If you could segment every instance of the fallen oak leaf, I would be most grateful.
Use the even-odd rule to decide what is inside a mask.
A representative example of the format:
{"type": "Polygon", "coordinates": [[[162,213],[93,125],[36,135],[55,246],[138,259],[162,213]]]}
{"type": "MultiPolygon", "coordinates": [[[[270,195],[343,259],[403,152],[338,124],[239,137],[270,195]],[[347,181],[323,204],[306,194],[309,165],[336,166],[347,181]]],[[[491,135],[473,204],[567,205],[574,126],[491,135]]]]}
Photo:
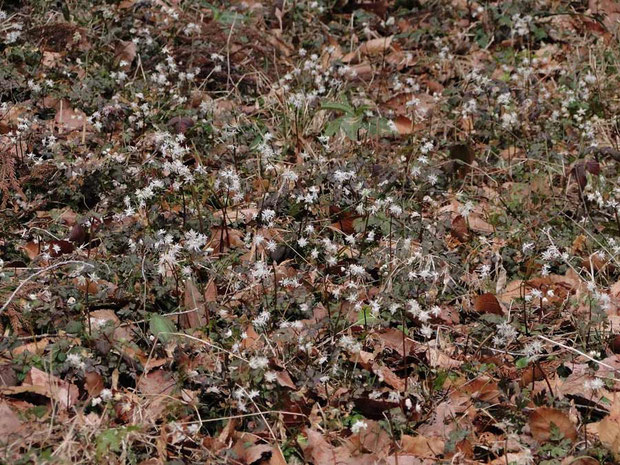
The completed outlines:
{"type": "Polygon", "coordinates": [[[361,44],[359,48],[359,52],[363,54],[371,56],[375,56],[383,54],[386,50],[390,48],[394,36],[389,36],[387,37],[372,39],[361,44]]]}
{"type": "Polygon", "coordinates": [[[193,328],[206,325],[208,321],[208,311],[205,304],[205,300],[198,290],[192,279],[185,280],[184,303],[186,311],[179,316],[179,326],[184,329],[193,328]]]}
{"type": "Polygon", "coordinates": [[[403,435],[401,438],[402,446],[401,450],[406,453],[411,454],[417,457],[436,458],[444,453],[445,441],[438,437],[415,436],[403,435]]]}
{"type": "Polygon", "coordinates": [[[373,453],[379,458],[386,455],[389,452],[391,441],[390,437],[377,421],[369,420],[365,420],[366,426],[359,431],[348,438],[357,449],[367,452],[373,453]]]}
{"type": "Polygon", "coordinates": [[[405,336],[402,330],[395,328],[388,328],[372,335],[381,341],[385,347],[395,351],[402,356],[406,355],[408,356],[426,351],[426,347],[405,336]]]}
{"type": "Polygon", "coordinates": [[[57,402],[62,408],[67,409],[75,404],[79,397],[79,390],[76,386],[53,375],[47,373],[35,367],[32,367],[20,387],[24,390],[21,392],[34,392],[45,396],[57,402]]]}
{"type": "Polygon", "coordinates": [[[22,247],[30,259],[33,260],[43,253],[47,253],[51,258],[55,258],[65,254],[73,253],[75,247],[71,242],[64,240],[53,240],[46,242],[36,242],[32,241],[27,243],[22,247]]]}
{"type": "Polygon", "coordinates": [[[279,385],[283,387],[287,387],[293,389],[293,390],[297,389],[295,384],[292,380],[289,374],[286,370],[282,370],[284,371],[276,371],[276,380],[279,385]]]}
{"type": "Polygon", "coordinates": [[[414,129],[414,125],[412,120],[405,116],[402,115],[395,118],[392,122],[397,133],[402,136],[412,134],[414,129]]]}
{"type": "Polygon", "coordinates": [[[552,426],[555,425],[565,438],[569,439],[574,442],[577,438],[577,430],[575,426],[566,414],[560,410],[554,408],[544,407],[539,407],[532,412],[529,417],[529,425],[531,433],[535,440],[542,443],[547,441],[551,438],[552,430],[552,426]]]}
{"type": "Polygon", "coordinates": [[[504,313],[502,308],[497,298],[494,294],[490,293],[485,293],[477,296],[474,302],[474,309],[479,313],[488,313],[498,315],[503,315],[504,313]]]}
{"type": "Polygon", "coordinates": [[[301,442],[300,445],[307,460],[315,464],[348,464],[351,458],[351,454],[345,447],[341,446],[337,447],[333,446],[326,441],[322,434],[309,428],[304,428],[304,433],[306,440],[301,442]]]}
{"type": "Polygon", "coordinates": [[[130,69],[131,65],[135,58],[137,53],[137,48],[136,44],[132,41],[119,41],[116,46],[115,53],[115,61],[122,71],[127,71],[130,69]]]}
{"type": "Polygon", "coordinates": [[[396,375],[392,370],[385,366],[382,366],[376,363],[374,363],[372,367],[372,371],[378,376],[380,381],[384,382],[393,388],[399,391],[404,391],[405,387],[405,381],[396,375]]]}
{"type": "Polygon", "coordinates": [[[94,397],[98,396],[104,388],[104,384],[103,377],[98,373],[94,371],[90,371],[85,373],[85,382],[84,386],[90,397],[94,397]]]}
{"type": "Polygon", "coordinates": [[[612,453],[616,460],[620,461],[620,400],[617,393],[613,397],[611,409],[609,415],[599,422],[593,425],[589,425],[594,432],[597,433],[602,444],[612,453]]]}
{"type": "Polygon", "coordinates": [[[344,63],[350,63],[359,60],[361,56],[377,56],[381,55],[390,48],[392,42],[393,36],[389,36],[390,37],[372,39],[363,43],[355,50],[342,57],[341,61],[344,63]]]}

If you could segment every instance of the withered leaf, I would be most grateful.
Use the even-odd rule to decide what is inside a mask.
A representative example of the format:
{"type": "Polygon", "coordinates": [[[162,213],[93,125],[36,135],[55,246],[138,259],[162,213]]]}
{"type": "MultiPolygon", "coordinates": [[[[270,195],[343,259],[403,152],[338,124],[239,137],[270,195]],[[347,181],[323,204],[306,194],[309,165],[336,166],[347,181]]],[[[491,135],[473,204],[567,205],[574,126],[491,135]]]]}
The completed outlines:
{"type": "Polygon", "coordinates": [[[487,293],[477,296],[474,302],[474,308],[477,312],[482,313],[489,313],[499,315],[503,315],[503,311],[496,296],[491,293],[487,293]]]}
{"type": "Polygon", "coordinates": [[[193,328],[205,325],[207,322],[207,310],[204,297],[200,293],[192,279],[186,279],[185,284],[184,301],[186,312],[179,316],[179,323],[180,327],[185,329],[189,328],[193,328]]]}
{"type": "Polygon", "coordinates": [[[90,371],[85,373],[85,388],[90,396],[95,397],[99,395],[104,388],[103,377],[98,373],[94,371],[90,371]]]}
{"type": "Polygon", "coordinates": [[[8,403],[1,401],[0,404],[0,444],[9,439],[11,435],[20,434],[23,425],[16,413],[10,408],[8,403]]]}
{"type": "Polygon", "coordinates": [[[555,425],[564,436],[574,442],[577,438],[577,430],[575,426],[565,413],[558,409],[546,407],[539,407],[530,414],[529,420],[529,424],[532,435],[538,442],[545,442],[549,440],[551,436],[551,431],[552,425],[555,425]]]}

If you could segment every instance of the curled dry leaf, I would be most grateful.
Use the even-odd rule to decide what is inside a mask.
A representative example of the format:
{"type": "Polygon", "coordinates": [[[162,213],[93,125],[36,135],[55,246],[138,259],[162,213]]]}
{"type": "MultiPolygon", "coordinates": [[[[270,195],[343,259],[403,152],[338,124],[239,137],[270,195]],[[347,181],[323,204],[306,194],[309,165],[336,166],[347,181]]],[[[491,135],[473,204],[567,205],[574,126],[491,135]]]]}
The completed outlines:
{"type": "Polygon", "coordinates": [[[261,348],[264,346],[264,342],[262,340],[260,335],[255,331],[254,327],[250,325],[245,331],[246,337],[243,339],[241,344],[244,349],[251,349],[256,350],[261,348]]]}
{"type": "Polygon", "coordinates": [[[470,143],[459,143],[451,146],[449,152],[450,162],[446,167],[446,171],[449,175],[455,173],[462,177],[470,171],[471,166],[475,159],[475,151],[473,147],[470,143]]]}
{"type": "Polygon", "coordinates": [[[355,50],[345,55],[342,59],[342,63],[350,63],[358,60],[362,56],[379,56],[385,53],[390,47],[392,42],[393,36],[389,36],[390,37],[372,39],[363,43],[355,50]]]}
{"type": "Polygon", "coordinates": [[[508,283],[503,293],[497,296],[499,301],[508,306],[515,299],[522,298],[533,289],[537,289],[546,294],[549,290],[553,290],[553,296],[546,295],[550,304],[563,302],[569,294],[573,294],[585,287],[583,281],[575,274],[573,270],[568,270],[565,276],[559,275],[548,275],[543,277],[535,278],[526,281],[522,280],[516,280],[508,283]]]}
{"type": "Polygon", "coordinates": [[[53,240],[46,242],[36,242],[32,241],[25,244],[23,248],[28,257],[33,260],[41,254],[46,253],[52,258],[54,258],[74,252],[75,247],[71,242],[64,240],[53,240]]]}
{"type": "Polygon", "coordinates": [[[175,384],[174,380],[171,373],[165,370],[156,370],[142,377],[138,380],[137,387],[142,393],[149,395],[154,395],[171,392],[175,384]]]}
{"type": "Polygon", "coordinates": [[[609,415],[595,425],[593,429],[598,435],[601,442],[614,456],[616,460],[620,461],[620,397],[616,394],[614,397],[609,415]]]}
{"type": "Polygon", "coordinates": [[[181,314],[179,317],[179,323],[180,327],[185,329],[189,328],[193,328],[205,325],[207,322],[207,310],[204,298],[198,290],[192,279],[187,279],[185,283],[184,301],[186,313],[181,314]]]}
{"type": "Polygon", "coordinates": [[[379,399],[373,399],[364,397],[362,398],[357,398],[353,399],[356,409],[360,412],[367,418],[378,420],[384,419],[384,412],[385,412],[391,409],[399,407],[399,403],[387,400],[379,399]]]}
{"type": "Polygon", "coordinates": [[[526,463],[531,463],[532,456],[530,451],[525,451],[523,452],[514,452],[508,453],[497,458],[490,462],[489,461],[489,465],[500,465],[526,463]]]}
{"type": "Polygon", "coordinates": [[[245,451],[245,463],[250,464],[279,465],[286,465],[286,462],[279,449],[267,444],[260,444],[249,447],[245,451]]]}
{"type": "Polygon", "coordinates": [[[88,392],[89,396],[94,397],[98,396],[104,388],[104,384],[103,377],[98,373],[94,371],[89,372],[85,373],[85,388],[88,392]]]}
{"type": "Polygon", "coordinates": [[[471,234],[465,218],[460,214],[455,216],[452,220],[450,227],[450,231],[452,235],[462,243],[468,242],[471,238],[471,234]]]}
{"type": "Polygon", "coordinates": [[[480,376],[480,377],[461,383],[456,383],[456,389],[459,395],[465,394],[473,399],[489,403],[495,403],[499,401],[500,393],[498,384],[488,377],[480,376]]]}
{"type": "Polygon", "coordinates": [[[345,75],[346,78],[353,81],[358,80],[362,80],[367,79],[372,76],[373,70],[371,64],[367,62],[363,62],[349,67],[346,72],[345,75]]]}
{"type": "Polygon", "coordinates": [[[447,370],[459,367],[462,365],[462,362],[457,360],[453,359],[447,355],[441,350],[433,347],[428,347],[428,355],[429,364],[433,367],[439,367],[447,370]]]}
{"type": "Polygon", "coordinates": [[[551,436],[551,431],[552,425],[555,425],[564,436],[574,442],[577,438],[577,430],[575,426],[566,414],[560,410],[554,408],[544,407],[539,407],[530,414],[529,420],[529,424],[532,435],[538,442],[547,442],[551,436]]]}
{"type": "Polygon", "coordinates": [[[399,135],[408,135],[413,133],[414,127],[413,123],[408,117],[404,116],[399,116],[393,120],[393,122],[399,135]]]}
{"type": "Polygon", "coordinates": [[[503,315],[503,311],[501,306],[497,298],[494,294],[490,293],[486,293],[481,295],[477,296],[474,302],[474,309],[479,313],[489,313],[499,315],[503,315]]]}
{"type": "Polygon", "coordinates": [[[600,465],[600,462],[593,457],[585,456],[580,457],[568,456],[563,460],[561,465],[600,465]]]}
{"type": "Polygon", "coordinates": [[[287,387],[294,390],[296,387],[295,383],[294,383],[289,374],[286,370],[282,370],[284,371],[277,371],[276,374],[276,380],[277,382],[280,386],[287,387]]]}
{"type": "Polygon", "coordinates": [[[46,373],[36,367],[32,367],[28,373],[21,387],[24,392],[35,392],[43,395],[57,402],[62,408],[66,409],[74,405],[77,401],[79,397],[79,390],[76,386],[57,377],[46,373]]]}
{"type": "Polygon", "coordinates": [[[427,349],[423,345],[416,342],[410,338],[405,336],[402,330],[395,328],[388,328],[375,335],[384,345],[385,347],[395,351],[401,356],[406,355],[408,356],[417,353],[422,353],[427,349]]]}
{"type": "Polygon", "coordinates": [[[244,247],[243,237],[242,233],[238,230],[226,227],[213,227],[211,230],[211,237],[208,246],[214,249],[215,253],[221,253],[232,248],[244,247]]]}
{"type": "Polygon", "coordinates": [[[589,7],[592,14],[597,15],[601,15],[603,18],[603,22],[608,29],[613,33],[617,35],[620,34],[620,4],[614,0],[589,0],[589,7]]]}
{"type": "Polygon", "coordinates": [[[405,51],[394,51],[386,56],[386,62],[395,66],[400,70],[406,67],[410,67],[416,64],[417,60],[411,52],[405,51]]]}
{"type": "Polygon", "coordinates": [[[89,234],[87,230],[83,225],[76,223],[72,228],[70,232],[68,240],[71,242],[75,242],[79,245],[86,243],[89,239],[89,234]]]}
{"type": "Polygon", "coordinates": [[[405,388],[405,384],[404,380],[399,377],[391,370],[387,367],[374,363],[372,367],[372,371],[379,376],[379,380],[384,382],[393,388],[399,391],[403,391],[405,388]]]}
{"type": "Polygon", "coordinates": [[[136,56],[137,50],[136,44],[132,41],[121,41],[116,45],[115,56],[115,60],[120,69],[127,72],[130,68],[132,63],[136,56]]]}
{"type": "Polygon", "coordinates": [[[390,48],[393,39],[393,35],[388,37],[374,39],[364,42],[359,48],[360,53],[371,56],[381,55],[390,48]]]}
{"type": "MultiPolygon", "coordinates": [[[[468,228],[472,231],[483,234],[490,234],[495,231],[494,227],[484,219],[487,215],[486,208],[483,204],[477,204],[469,213],[465,219],[468,228]]],[[[451,218],[454,218],[459,215],[463,207],[457,200],[454,200],[449,204],[443,207],[439,211],[439,213],[450,213],[451,218]]]]}
{"type": "Polygon", "coordinates": [[[115,328],[120,325],[120,320],[113,310],[95,310],[90,313],[90,324],[93,329],[98,329],[108,324],[115,328]]]}
{"type": "Polygon", "coordinates": [[[172,129],[174,133],[179,134],[184,134],[196,124],[193,119],[189,117],[182,117],[178,116],[173,118],[168,121],[168,126],[172,129]]]}
{"type": "Polygon", "coordinates": [[[429,465],[436,462],[429,462],[426,460],[423,461],[413,454],[395,454],[386,458],[385,464],[388,465],[429,465]]]}

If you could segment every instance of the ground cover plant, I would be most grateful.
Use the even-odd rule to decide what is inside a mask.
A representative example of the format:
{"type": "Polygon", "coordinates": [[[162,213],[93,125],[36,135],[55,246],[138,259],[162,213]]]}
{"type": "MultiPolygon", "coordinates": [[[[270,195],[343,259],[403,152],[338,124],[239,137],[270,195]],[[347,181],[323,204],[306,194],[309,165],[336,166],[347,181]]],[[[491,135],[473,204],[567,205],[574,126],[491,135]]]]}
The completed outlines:
{"type": "Polygon", "coordinates": [[[8,1],[0,2],[0,228],[0,463],[15,464],[395,464],[611,464],[620,462],[620,216],[620,46],[620,7],[612,0],[406,0],[359,2],[352,0],[218,1],[214,0],[8,1]]]}

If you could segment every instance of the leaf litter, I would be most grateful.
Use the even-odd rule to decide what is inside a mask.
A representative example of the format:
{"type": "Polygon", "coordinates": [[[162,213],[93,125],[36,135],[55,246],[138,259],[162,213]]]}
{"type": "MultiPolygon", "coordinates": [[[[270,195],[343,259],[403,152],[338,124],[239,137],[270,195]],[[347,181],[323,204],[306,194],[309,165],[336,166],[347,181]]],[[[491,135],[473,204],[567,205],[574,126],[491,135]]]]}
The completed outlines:
{"type": "Polygon", "coordinates": [[[99,2],[5,2],[0,17],[3,98],[0,104],[0,191],[3,216],[0,255],[0,441],[10,463],[109,463],[336,464],[612,464],[620,459],[620,416],[617,396],[620,346],[620,189],[618,185],[618,9],[613,1],[566,2],[549,0],[357,2],[201,2],[99,2]]]}

